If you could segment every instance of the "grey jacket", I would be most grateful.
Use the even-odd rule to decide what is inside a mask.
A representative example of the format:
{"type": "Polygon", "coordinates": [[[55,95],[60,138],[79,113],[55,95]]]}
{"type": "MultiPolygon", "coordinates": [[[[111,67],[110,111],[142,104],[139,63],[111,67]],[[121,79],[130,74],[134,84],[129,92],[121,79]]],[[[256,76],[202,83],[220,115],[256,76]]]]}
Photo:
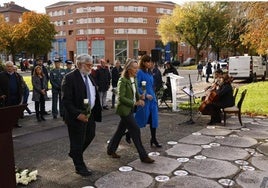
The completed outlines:
{"type": "MultiPolygon", "coordinates": [[[[40,101],[40,99],[42,87],[43,85],[43,88],[47,91],[48,89],[47,87],[48,83],[47,85],[47,81],[46,77],[43,77],[42,83],[41,80],[38,76],[32,76],[33,93],[33,94],[32,97],[32,101],[40,101]]],[[[47,94],[44,95],[45,99],[47,99],[47,94]]]]}

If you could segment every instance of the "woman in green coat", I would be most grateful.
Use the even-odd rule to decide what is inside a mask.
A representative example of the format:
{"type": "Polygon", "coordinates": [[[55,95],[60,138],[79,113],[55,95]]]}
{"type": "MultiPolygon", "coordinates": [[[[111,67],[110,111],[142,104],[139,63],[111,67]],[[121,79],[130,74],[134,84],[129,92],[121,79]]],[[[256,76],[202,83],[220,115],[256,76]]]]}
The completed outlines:
{"type": "Polygon", "coordinates": [[[141,138],[140,129],[135,120],[133,113],[136,106],[144,106],[144,102],[139,95],[137,89],[136,72],[137,74],[138,65],[135,60],[129,60],[126,64],[122,73],[122,77],[118,80],[118,103],[117,107],[116,112],[120,117],[121,119],[119,123],[118,127],[115,133],[109,143],[107,149],[107,154],[114,158],[121,158],[116,152],[123,135],[125,134],[126,129],[127,129],[134,143],[139,155],[141,162],[148,163],[152,163],[155,161],[149,157],[142,144],[141,138]]]}

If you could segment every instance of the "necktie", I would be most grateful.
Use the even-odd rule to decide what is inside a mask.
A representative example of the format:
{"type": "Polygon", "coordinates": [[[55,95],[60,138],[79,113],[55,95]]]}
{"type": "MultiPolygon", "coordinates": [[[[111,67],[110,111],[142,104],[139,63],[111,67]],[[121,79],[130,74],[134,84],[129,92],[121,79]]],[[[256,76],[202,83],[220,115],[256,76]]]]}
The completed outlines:
{"type": "Polygon", "coordinates": [[[91,98],[89,85],[88,78],[88,76],[84,76],[85,78],[85,83],[86,87],[87,97],[89,100],[89,105],[91,102],[91,98]]]}

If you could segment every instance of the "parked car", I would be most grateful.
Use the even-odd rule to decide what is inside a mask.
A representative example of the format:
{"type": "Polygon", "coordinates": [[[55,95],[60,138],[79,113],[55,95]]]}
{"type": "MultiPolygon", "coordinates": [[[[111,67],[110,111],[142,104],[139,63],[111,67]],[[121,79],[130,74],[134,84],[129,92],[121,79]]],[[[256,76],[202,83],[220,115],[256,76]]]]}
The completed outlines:
{"type": "MultiPolygon", "coordinates": [[[[213,77],[215,70],[217,70],[217,64],[219,64],[219,68],[224,72],[225,72],[229,71],[227,69],[227,62],[222,61],[218,61],[217,63],[217,61],[213,61],[212,63],[211,61],[212,69],[212,74],[209,76],[213,77]]],[[[206,77],[206,66],[207,65],[203,66],[203,77],[206,77]]]]}
{"type": "Polygon", "coordinates": [[[194,65],[196,61],[194,58],[187,58],[183,63],[182,65],[185,66],[194,65]]]}

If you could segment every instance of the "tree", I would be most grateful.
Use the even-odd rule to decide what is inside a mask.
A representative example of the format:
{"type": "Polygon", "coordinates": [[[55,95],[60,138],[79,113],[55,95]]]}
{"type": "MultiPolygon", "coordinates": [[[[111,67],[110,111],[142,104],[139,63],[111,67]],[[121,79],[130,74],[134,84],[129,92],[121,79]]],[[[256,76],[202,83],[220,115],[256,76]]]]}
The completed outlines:
{"type": "Polygon", "coordinates": [[[52,46],[52,42],[54,39],[55,34],[57,33],[53,24],[51,24],[48,16],[44,14],[40,14],[33,12],[25,12],[22,17],[22,22],[19,26],[16,31],[16,36],[20,41],[21,45],[24,47],[24,51],[26,51],[34,55],[34,59],[38,56],[46,54],[51,50],[52,46]]]}
{"type": "Polygon", "coordinates": [[[186,42],[193,47],[196,52],[196,59],[198,63],[200,56],[200,52],[208,46],[208,39],[213,37],[215,41],[217,36],[212,34],[218,29],[222,27],[226,22],[224,17],[225,11],[224,7],[222,3],[204,2],[191,2],[193,3],[188,3],[182,6],[176,6],[174,10],[172,15],[168,16],[164,16],[160,18],[160,23],[157,29],[160,35],[163,42],[165,43],[169,41],[186,42]]]}
{"type": "Polygon", "coordinates": [[[246,17],[248,21],[245,26],[245,33],[241,35],[241,39],[243,43],[243,44],[248,45],[251,47],[249,48],[255,49],[260,55],[268,54],[268,2],[247,2],[246,4],[245,2],[246,12],[247,12],[246,17]]]}
{"type": "Polygon", "coordinates": [[[13,62],[15,59],[15,55],[19,52],[20,52],[19,38],[18,37],[14,37],[15,33],[17,31],[18,24],[14,25],[12,25],[6,22],[5,21],[3,16],[0,16],[0,51],[7,55],[11,55],[13,62]]]}

